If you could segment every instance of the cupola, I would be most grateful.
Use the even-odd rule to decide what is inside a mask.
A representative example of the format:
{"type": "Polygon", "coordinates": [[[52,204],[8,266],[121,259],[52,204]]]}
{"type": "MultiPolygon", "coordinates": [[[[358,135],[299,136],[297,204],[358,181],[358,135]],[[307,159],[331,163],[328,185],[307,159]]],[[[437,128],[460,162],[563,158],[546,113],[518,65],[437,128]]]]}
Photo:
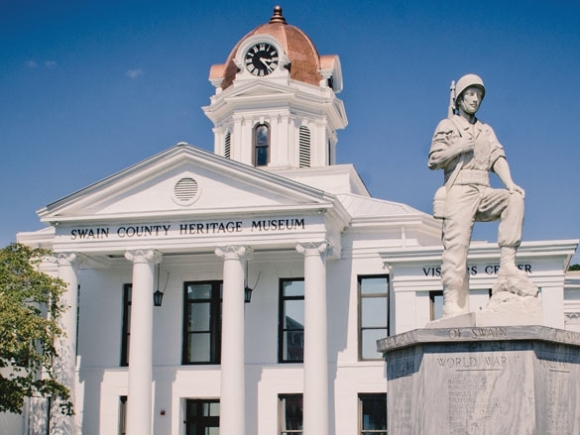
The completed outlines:
{"type": "Polygon", "coordinates": [[[214,150],[219,155],[261,168],[304,168],[329,166],[335,163],[336,130],[344,128],[347,122],[344,106],[336,94],[342,90],[342,75],[339,57],[335,55],[320,56],[311,39],[300,29],[287,23],[280,6],[276,6],[270,20],[245,35],[233,48],[224,64],[213,65],[210,70],[209,79],[216,89],[210,105],[203,109],[214,124],[215,141],[214,150]]]}
{"type": "Polygon", "coordinates": [[[327,86],[333,89],[337,93],[342,90],[342,77],[337,55],[320,56],[315,46],[311,40],[303,31],[296,27],[288,24],[282,13],[281,6],[275,6],[273,14],[268,23],[260,25],[242,38],[233,49],[224,64],[215,65],[211,67],[209,80],[216,86],[223,90],[232,85],[238,73],[249,66],[245,59],[240,65],[238,55],[240,47],[244,48],[246,40],[260,39],[260,35],[273,37],[282,47],[284,56],[280,60],[278,66],[289,71],[291,79],[314,85],[327,86]]]}

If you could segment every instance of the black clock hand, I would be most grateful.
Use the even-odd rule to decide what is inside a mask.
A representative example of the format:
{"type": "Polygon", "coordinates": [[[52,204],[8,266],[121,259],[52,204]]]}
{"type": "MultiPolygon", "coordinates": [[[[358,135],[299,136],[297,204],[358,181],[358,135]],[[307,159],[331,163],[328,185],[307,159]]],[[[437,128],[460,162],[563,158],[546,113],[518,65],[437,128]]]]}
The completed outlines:
{"type": "Polygon", "coordinates": [[[267,71],[270,72],[272,72],[274,68],[271,66],[272,60],[272,59],[263,58],[259,58],[259,59],[264,66],[265,66],[267,71]]]}

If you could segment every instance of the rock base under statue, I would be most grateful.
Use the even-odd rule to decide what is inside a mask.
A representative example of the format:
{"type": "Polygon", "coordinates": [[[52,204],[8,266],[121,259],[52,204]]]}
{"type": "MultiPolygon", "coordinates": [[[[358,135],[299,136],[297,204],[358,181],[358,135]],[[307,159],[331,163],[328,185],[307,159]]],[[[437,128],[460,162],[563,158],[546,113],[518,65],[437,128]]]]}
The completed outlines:
{"type": "Polygon", "coordinates": [[[496,326],[539,325],[543,324],[543,316],[541,304],[538,298],[538,287],[525,276],[521,275],[499,275],[493,287],[492,296],[486,308],[478,311],[455,315],[436,320],[427,324],[425,328],[459,327],[496,326]]]}
{"type": "Polygon", "coordinates": [[[477,313],[472,313],[465,318],[471,319],[472,325],[416,330],[379,340],[377,348],[385,354],[387,363],[388,435],[496,435],[500,434],[521,435],[538,435],[543,434],[564,435],[580,433],[580,420],[576,412],[580,407],[580,334],[541,326],[489,326],[477,325],[477,313]]]}

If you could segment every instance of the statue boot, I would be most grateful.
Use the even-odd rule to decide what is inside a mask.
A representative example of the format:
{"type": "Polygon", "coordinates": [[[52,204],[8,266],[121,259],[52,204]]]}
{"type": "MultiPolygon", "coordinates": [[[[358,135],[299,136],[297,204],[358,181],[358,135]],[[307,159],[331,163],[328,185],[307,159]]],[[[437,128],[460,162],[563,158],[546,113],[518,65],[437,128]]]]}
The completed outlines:
{"type": "Polygon", "coordinates": [[[457,289],[446,288],[444,291],[444,303],[442,311],[443,313],[443,318],[451,317],[467,313],[466,301],[466,297],[461,297],[461,290],[457,289]]]}
{"type": "Polygon", "coordinates": [[[527,277],[526,273],[518,268],[515,261],[516,255],[516,247],[510,247],[502,246],[500,250],[500,266],[498,275],[501,276],[527,277]]]}

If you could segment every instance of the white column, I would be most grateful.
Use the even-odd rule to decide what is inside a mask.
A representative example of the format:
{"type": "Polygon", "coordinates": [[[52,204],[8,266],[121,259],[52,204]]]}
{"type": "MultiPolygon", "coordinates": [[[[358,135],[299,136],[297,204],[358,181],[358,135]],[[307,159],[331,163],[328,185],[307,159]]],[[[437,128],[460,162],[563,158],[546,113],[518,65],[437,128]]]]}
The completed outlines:
{"type": "Polygon", "coordinates": [[[328,246],[326,242],[317,243],[301,243],[297,245],[297,250],[305,255],[304,272],[305,311],[304,316],[304,374],[303,419],[304,435],[329,435],[329,414],[327,328],[326,273],[325,257],[328,246]]]}
{"type": "Polygon", "coordinates": [[[228,435],[245,435],[245,378],[244,355],[244,265],[246,256],[251,255],[251,248],[244,246],[228,246],[215,249],[215,254],[224,259],[223,280],[222,324],[221,375],[220,416],[220,433],[228,435]]]}
{"type": "MultiPolygon", "coordinates": [[[[57,380],[68,388],[70,393],[70,401],[75,405],[76,365],[77,313],[78,305],[78,282],[77,267],[81,256],[74,253],[56,253],[55,256],[58,267],[58,277],[66,283],[66,290],[61,297],[61,302],[66,308],[59,320],[59,324],[66,335],[59,340],[57,349],[59,357],[54,366],[54,373],[57,380]]],[[[74,416],[64,416],[58,411],[51,413],[51,433],[76,434],[74,416]]]]}
{"type": "Polygon", "coordinates": [[[148,250],[134,250],[125,252],[125,258],[133,263],[132,296],[132,301],[130,325],[131,335],[129,354],[129,364],[128,373],[129,377],[127,411],[127,435],[152,435],[152,351],[154,272],[154,266],[161,261],[161,253],[152,249],[148,250]]]}
{"type": "Polygon", "coordinates": [[[223,139],[224,135],[223,134],[223,129],[219,128],[220,129],[213,127],[212,131],[214,135],[214,153],[221,156],[224,156],[224,152],[223,139]]]}

